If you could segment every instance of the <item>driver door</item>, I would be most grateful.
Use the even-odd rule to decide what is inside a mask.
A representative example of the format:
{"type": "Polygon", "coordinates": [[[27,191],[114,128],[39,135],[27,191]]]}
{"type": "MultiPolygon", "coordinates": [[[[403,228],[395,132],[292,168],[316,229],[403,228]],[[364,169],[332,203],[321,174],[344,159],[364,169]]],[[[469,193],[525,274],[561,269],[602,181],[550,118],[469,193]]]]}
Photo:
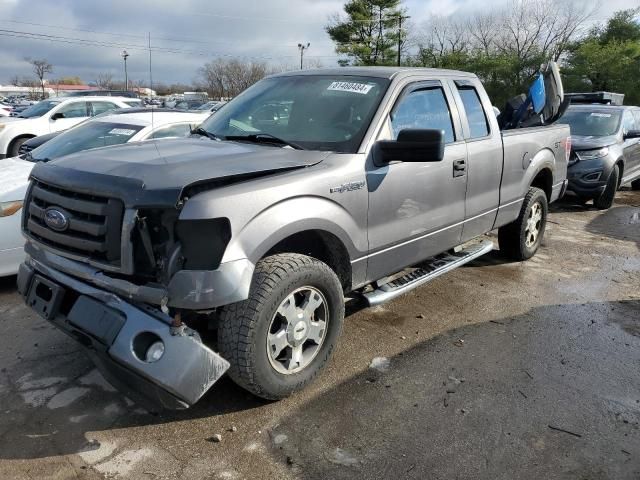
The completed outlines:
{"type": "Polygon", "coordinates": [[[467,183],[466,168],[467,148],[463,138],[455,104],[448,89],[438,81],[412,83],[405,87],[387,118],[378,140],[396,139],[399,132],[404,129],[444,129],[446,142],[444,160],[437,162],[396,162],[382,166],[375,166],[371,156],[368,160],[367,179],[369,194],[368,227],[369,249],[367,277],[372,282],[460,244],[465,214],[465,199],[467,183]]]}

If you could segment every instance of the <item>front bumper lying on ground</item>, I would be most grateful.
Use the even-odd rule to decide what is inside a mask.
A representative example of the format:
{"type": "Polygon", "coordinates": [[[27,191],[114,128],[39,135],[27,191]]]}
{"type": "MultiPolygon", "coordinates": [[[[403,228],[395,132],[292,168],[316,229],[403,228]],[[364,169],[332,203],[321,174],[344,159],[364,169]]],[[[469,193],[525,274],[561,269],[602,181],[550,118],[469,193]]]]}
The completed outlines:
{"type": "Polygon", "coordinates": [[[142,403],[156,407],[175,409],[187,408],[195,403],[224,373],[229,367],[229,363],[202,343],[197,333],[188,329],[182,334],[172,335],[170,318],[157,309],[142,305],[131,305],[115,295],[95,288],[48,267],[32,258],[28,258],[20,267],[18,278],[18,289],[32,309],[83,345],[106,378],[125,394],[142,403]],[[163,352],[156,359],[146,358],[150,346],[162,342],[163,352]]]}

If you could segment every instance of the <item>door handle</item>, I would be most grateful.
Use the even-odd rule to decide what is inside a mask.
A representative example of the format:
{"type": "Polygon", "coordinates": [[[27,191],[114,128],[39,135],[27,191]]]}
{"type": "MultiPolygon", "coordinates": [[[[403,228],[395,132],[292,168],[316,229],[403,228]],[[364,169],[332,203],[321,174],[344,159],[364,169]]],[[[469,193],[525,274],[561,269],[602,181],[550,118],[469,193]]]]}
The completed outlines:
{"type": "Polygon", "coordinates": [[[455,160],[453,163],[453,177],[457,177],[464,176],[466,171],[466,161],[463,159],[459,160],[455,160]]]}

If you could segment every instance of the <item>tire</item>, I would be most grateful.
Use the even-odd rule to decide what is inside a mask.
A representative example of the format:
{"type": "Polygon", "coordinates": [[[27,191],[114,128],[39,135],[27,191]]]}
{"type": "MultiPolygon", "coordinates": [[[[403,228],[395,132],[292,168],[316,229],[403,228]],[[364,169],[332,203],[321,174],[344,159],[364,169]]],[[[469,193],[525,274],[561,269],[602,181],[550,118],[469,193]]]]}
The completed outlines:
{"type": "Polygon", "coordinates": [[[631,188],[636,191],[640,190],[640,179],[631,182],[631,188]]]}
{"type": "Polygon", "coordinates": [[[548,212],[548,204],[546,194],[540,188],[530,187],[522,205],[520,213],[517,219],[513,222],[500,228],[498,234],[500,251],[509,258],[520,261],[526,260],[534,256],[540,245],[545,231],[548,212]]]}
{"type": "Polygon", "coordinates": [[[229,375],[234,382],[257,396],[270,400],[282,399],[303,388],[314,380],[327,364],[342,330],[344,315],[344,300],[342,286],[335,273],[324,263],[314,258],[298,254],[277,254],[263,259],[257,264],[247,300],[223,307],[219,318],[218,339],[220,354],[230,362],[229,375]],[[314,304],[321,303],[312,310],[314,315],[300,315],[302,310],[287,310],[295,304],[297,308],[307,305],[313,294],[314,304]],[[322,338],[316,341],[311,337],[322,338]],[[294,356],[298,358],[299,362],[294,361],[294,356]],[[299,357],[295,352],[302,352],[299,357]]]}
{"type": "Polygon", "coordinates": [[[620,170],[619,165],[615,164],[613,168],[610,175],[604,192],[594,199],[594,206],[599,209],[604,210],[609,209],[613,204],[616,192],[618,188],[620,170]]]}
{"type": "Polygon", "coordinates": [[[26,142],[26,141],[30,139],[29,137],[23,137],[13,140],[13,141],[10,145],[7,153],[7,157],[15,157],[19,155],[19,150],[22,144],[26,142]]]}

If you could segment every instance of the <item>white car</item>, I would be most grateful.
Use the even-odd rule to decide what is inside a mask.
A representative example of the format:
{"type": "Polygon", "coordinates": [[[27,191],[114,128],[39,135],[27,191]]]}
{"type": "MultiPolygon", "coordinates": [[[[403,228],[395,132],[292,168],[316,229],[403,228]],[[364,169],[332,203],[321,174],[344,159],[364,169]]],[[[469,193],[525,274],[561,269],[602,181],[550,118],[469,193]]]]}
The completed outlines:
{"type": "Polygon", "coordinates": [[[90,117],[112,110],[122,108],[130,108],[128,102],[132,99],[117,97],[56,97],[36,103],[21,112],[15,117],[0,117],[0,159],[17,156],[20,145],[30,138],[49,133],[65,130],[77,124],[90,117]]]}
{"type": "Polygon", "coordinates": [[[85,150],[137,141],[188,136],[192,129],[201,123],[209,116],[208,112],[198,113],[174,111],[170,112],[160,112],[147,109],[135,110],[130,112],[123,110],[91,119],[60,134],[21,158],[9,158],[0,162],[0,246],[0,277],[15,274],[24,258],[23,248],[24,244],[20,226],[22,204],[28,185],[30,172],[37,161],[53,161],[59,157],[85,150]]]}

